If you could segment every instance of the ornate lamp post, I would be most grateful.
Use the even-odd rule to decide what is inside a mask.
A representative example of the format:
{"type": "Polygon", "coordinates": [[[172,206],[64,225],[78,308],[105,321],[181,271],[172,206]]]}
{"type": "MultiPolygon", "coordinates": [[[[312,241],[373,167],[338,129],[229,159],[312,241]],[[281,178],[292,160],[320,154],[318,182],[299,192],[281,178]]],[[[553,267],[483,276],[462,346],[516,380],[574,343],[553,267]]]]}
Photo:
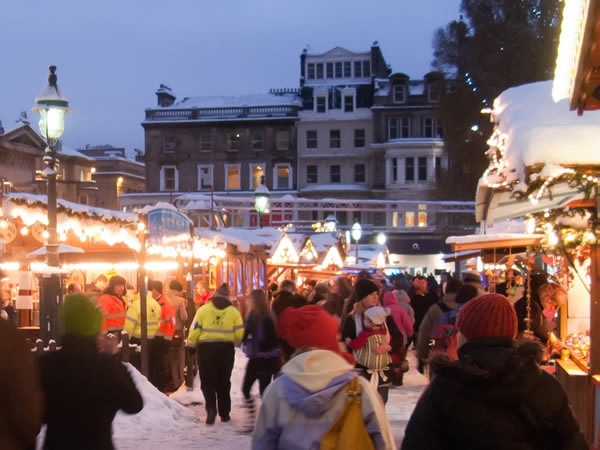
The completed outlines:
{"type": "Polygon", "coordinates": [[[269,202],[270,192],[265,185],[265,179],[264,174],[261,178],[261,183],[256,189],[254,193],[255,199],[255,209],[258,214],[258,219],[259,227],[262,228],[263,226],[263,218],[264,214],[269,212],[269,202]]]}
{"type": "Polygon", "coordinates": [[[35,100],[35,106],[31,109],[40,114],[39,128],[40,132],[47,142],[43,160],[47,167],[42,172],[47,178],[48,237],[46,247],[46,261],[50,271],[49,276],[45,276],[42,281],[42,295],[40,299],[40,337],[46,344],[52,339],[56,341],[58,336],[57,321],[57,310],[62,298],[59,275],[52,270],[59,267],[59,256],[57,238],[57,206],[56,181],[57,173],[55,169],[56,161],[56,150],[59,138],[64,130],[64,114],[70,112],[68,101],[57,86],[56,66],[49,66],[48,84],[35,100]]]}
{"type": "Polygon", "coordinates": [[[362,235],[362,228],[359,222],[356,220],[353,225],[351,231],[352,238],[355,240],[355,258],[356,264],[358,264],[359,258],[359,241],[362,235]]]}

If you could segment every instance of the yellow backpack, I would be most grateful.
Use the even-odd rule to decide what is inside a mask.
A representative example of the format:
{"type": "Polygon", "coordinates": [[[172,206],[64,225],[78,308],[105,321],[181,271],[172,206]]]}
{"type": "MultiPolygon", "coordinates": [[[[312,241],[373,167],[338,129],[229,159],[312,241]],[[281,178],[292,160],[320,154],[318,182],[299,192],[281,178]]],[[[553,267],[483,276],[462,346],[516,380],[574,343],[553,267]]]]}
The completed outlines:
{"type": "Polygon", "coordinates": [[[320,447],[321,450],[349,450],[353,449],[368,450],[375,450],[374,444],[365,426],[361,412],[361,395],[362,391],[358,375],[353,380],[348,383],[346,404],[341,414],[323,436],[320,447]]]}

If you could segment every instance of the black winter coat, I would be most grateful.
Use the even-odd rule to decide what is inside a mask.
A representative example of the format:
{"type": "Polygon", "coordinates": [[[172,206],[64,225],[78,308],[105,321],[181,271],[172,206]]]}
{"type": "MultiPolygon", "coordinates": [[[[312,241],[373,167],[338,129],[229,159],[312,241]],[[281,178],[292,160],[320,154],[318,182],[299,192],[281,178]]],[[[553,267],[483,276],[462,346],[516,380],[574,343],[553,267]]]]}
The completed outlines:
{"type": "Polygon", "coordinates": [[[468,342],[458,349],[459,361],[452,362],[444,355],[435,356],[431,362],[431,369],[434,373],[432,380],[419,400],[407,425],[402,450],[424,449],[431,450],[451,449],[470,450],[553,450],[585,450],[589,448],[568,403],[566,393],[556,379],[537,365],[542,352],[538,343],[525,343],[517,347],[514,340],[503,338],[488,338],[468,342]]]}
{"type": "Polygon", "coordinates": [[[69,450],[114,450],[112,440],[112,422],[118,409],[130,414],[138,413],[143,407],[143,400],[125,366],[113,356],[97,353],[95,337],[80,337],[67,335],[63,337],[63,344],[60,350],[43,354],[39,358],[42,391],[45,397],[44,421],[47,425],[44,449],[69,450]]]}

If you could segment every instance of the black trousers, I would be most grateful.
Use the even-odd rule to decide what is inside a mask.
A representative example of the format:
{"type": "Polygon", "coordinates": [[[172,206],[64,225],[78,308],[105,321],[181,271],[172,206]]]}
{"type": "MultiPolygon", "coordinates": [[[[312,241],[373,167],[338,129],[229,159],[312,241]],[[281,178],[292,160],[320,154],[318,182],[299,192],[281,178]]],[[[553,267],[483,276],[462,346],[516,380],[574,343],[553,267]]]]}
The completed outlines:
{"type": "Polygon", "coordinates": [[[158,336],[153,339],[153,345],[149,347],[150,373],[150,382],[160,391],[163,393],[170,378],[169,372],[167,369],[167,356],[170,344],[171,343],[162,336],[158,336]]]}
{"type": "Polygon", "coordinates": [[[272,357],[270,358],[253,358],[249,359],[246,368],[246,370],[242,385],[242,391],[246,400],[251,398],[250,393],[252,386],[257,379],[259,382],[259,387],[261,396],[279,369],[279,357],[272,357]]]}
{"type": "Polygon", "coordinates": [[[221,418],[229,416],[231,409],[231,399],[230,395],[231,385],[231,376],[234,364],[235,352],[233,343],[229,342],[199,342],[197,346],[197,356],[199,375],[207,413],[217,412],[221,418]]]}

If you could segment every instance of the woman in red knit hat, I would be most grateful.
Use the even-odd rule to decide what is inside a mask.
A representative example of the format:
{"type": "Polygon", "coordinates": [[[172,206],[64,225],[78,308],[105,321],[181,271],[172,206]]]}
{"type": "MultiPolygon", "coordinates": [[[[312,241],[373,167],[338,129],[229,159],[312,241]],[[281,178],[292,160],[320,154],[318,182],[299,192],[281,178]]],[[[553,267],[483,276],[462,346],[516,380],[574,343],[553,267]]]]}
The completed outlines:
{"type": "Polygon", "coordinates": [[[429,364],[434,377],[418,402],[407,425],[402,450],[423,449],[433,450],[467,449],[556,449],[583,450],[589,448],[568,403],[566,393],[554,377],[541,369],[538,364],[542,353],[540,345],[532,341],[517,346],[515,339],[518,327],[515,310],[506,297],[499,294],[484,294],[468,302],[458,313],[456,324],[458,331],[458,361],[452,361],[444,354],[434,356],[429,364]]]}

